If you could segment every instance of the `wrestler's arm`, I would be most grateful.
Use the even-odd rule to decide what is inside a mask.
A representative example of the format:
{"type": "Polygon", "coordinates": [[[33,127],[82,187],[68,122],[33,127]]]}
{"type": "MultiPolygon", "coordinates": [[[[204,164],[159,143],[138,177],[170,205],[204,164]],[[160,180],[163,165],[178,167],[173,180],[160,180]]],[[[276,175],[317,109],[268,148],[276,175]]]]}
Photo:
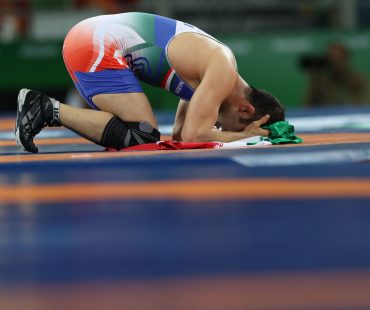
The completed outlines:
{"type": "Polygon", "coordinates": [[[184,100],[180,99],[177,110],[175,118],[175,120],[172,132],[172,140],[181,141],[182,141],[181,134],[182,129],[184,124],[185,118],[186,115],[189,102],[184,100]]]}
{"type": "Polygon", "coordinates": [[[183,127],[181,133],[182,141],[187,142],[206,142],[211,141],[230,142],[254,136],[267,136],[269,132],[259,127],[269,119],[268,115],[248,125],[244,131],[240,132],[222,131],[214,129],[214,125],[217,121],[218,113],[221,104],[226,98],[234,86],[236,75],[235,65],[231,61],[227,64],[224,57],[216,55],[211,61],[199,86],[196,90],[189,103],[183,127]]]}

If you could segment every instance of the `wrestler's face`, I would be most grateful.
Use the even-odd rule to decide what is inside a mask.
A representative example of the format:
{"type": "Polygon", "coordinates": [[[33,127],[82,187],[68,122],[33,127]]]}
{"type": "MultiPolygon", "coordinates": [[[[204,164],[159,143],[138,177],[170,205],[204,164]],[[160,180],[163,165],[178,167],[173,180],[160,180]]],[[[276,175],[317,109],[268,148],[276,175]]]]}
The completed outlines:
{"type": "Polygon", "coordinates": [[[239,122],[239,118],[237,117],[232,117],[225,115],[227,116],[223,116],[221,121],[219,123],[223,131],[228,131],[239,132],[243,131],[246,127],[246,125],[239,122]]]}
{"type": "Polygon", "coordinates": [[[221,126],[223,131],[230,131],[239,132],[243,131],[247,127],[249,123],[256,119],[254,119],[255,110],[253,106],[246,98],[241,97],[239,98],[234,98],[234,100],[229,99],[224,101],[219,110],[217,122],[221,126]]]}
{"type": "Polygon", "coordinates": [[[242,105],[225,103],[221,107],[219,111],[218,118],[217,122],[219,126],[221,126],[223,131],[227,131],[240,132],[244,130],[248,125],[240,121],[241,120],[249,117],[249,113],[243,104],[242,105]]]}

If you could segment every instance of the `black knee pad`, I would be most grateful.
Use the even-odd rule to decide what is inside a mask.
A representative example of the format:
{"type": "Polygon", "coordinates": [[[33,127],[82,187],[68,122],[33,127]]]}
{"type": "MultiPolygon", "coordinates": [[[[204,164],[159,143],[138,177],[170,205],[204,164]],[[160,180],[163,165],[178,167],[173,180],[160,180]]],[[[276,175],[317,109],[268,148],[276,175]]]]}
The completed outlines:
{"type": "Polygon", "coordinates": [[[148,122],[125,122],[115,116],[108,123],[104,131],[102,136],[101,145],[105,147],[109,147],[113,148],[117,150],[128,147],[136,145],[156,142],[160,140],[160,132],[156,129],[151,126],[148,122]]]}

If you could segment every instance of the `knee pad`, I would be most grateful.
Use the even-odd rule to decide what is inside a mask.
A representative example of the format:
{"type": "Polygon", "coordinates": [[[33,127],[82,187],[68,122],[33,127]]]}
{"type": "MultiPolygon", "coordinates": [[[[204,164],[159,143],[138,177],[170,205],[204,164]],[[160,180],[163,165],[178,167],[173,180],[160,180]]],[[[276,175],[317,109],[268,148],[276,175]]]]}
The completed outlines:
{"type": "Polygon", "coordinates": [[[160,132],[149,124],[149,122],[125,122],[115,116],[108,123],[104,131],[102,136],[101,145],[105,147],[109,147],[113,148],[117,150],[128,147],[133,146],[140,144],[152,143],[156,142],[160,140],[160,132]]]}

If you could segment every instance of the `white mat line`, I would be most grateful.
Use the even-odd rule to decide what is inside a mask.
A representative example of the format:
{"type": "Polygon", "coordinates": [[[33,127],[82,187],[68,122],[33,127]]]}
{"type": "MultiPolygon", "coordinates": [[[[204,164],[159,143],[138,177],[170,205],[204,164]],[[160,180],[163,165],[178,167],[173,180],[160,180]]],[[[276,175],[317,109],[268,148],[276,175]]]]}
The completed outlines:
{"type": "Polygon", "coordinates": [[[348,114],[350,115],[330,116],[315,116],[299,117],[289,118],[288,121],[294,125],[296,131],[317,131],[325,129],[370,129],[370,114],[348,114]]]}
{"type": "MultiPolygon", "coordinates": [[[[309,116],[288,118],[288,121],[294,125],[296,131],[315,132],[322,130],[351,129],[370,129],[370,114],[348,114],[350,115],[322,116],[309,116]]],[[[39,138],[56,138],[65,136],[65,129],[61,130],[43,131],[39,134],[39,138]]],[[[159,126],[159,131],[164,135],[170,135],[172,132],[173,124],[164,124],[159,126]]],[[[0,139],[14,139],[14,131],[0,132],[0,139]]]]}
{"type": "Polygon", "coordinates": [[[346,162],[360,162],[370,160],[370,148],[363,150],[339,150],[321,151],[305,153],[296,153],[272,154],[262,154],[254,155],[250,154],[233,156],[232,160],[244,166],[249,167],[290,166],[314,164],[326,164],[330,163],[332,164],[346,162]]]}

